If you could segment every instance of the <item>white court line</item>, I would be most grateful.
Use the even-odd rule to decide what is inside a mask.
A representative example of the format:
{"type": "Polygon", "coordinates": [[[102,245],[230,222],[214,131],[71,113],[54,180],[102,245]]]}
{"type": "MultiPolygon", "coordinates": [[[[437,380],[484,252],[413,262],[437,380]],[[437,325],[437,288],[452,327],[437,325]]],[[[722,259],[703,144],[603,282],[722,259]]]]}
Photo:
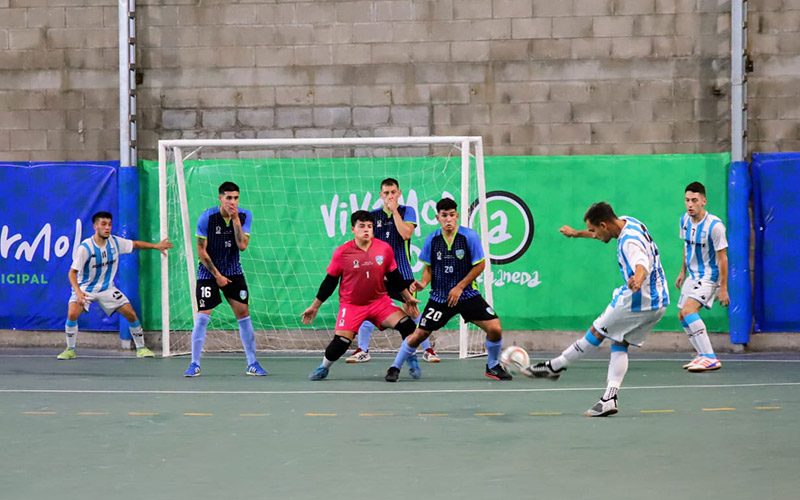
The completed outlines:
{"type": "MultiPolygon", "coordinates": [[[[215,391],[157,390],[86,390],[64,389],[0,389],[0,393],[10,394],[14,393],[33,394],[41,393],[54,394],[134,394],[157,395],[307,395],[317,395],[321,394],[332,395],[346,394],[351,395],[369,395],[443,394],[502,393],[568,392],[605,390],[605,387],[567,387],[563,388],[498,389],[439,389],[417,390],[366,390],[362,391],[352,390],[268,391],[215,391]]],[[[787,382],[783,383],[725,384],[692,385],[634,386],[625,386],[623,390],[643,390],[725,388],[778,387],[795,387],[800,386],[800,382],[787,382]]]]}
{"type": "MultiPolygon", "coordinates": [[[[755,362],[764,363],[800,363],[800,359],[746,359],[728,358],[723,355],[718,355],[719,359],[728,363],[751,363],[755,362]]],[[[684,362],[688,361],[688,356],[682,356],[659,358],[638,358],[631,355],[630,362],[684,362]]],[[[96,359],[119,360],[138,359],[132,351],[129,356],[124,354],[114,355],[79,355],[78,359],[96,359]]],[[[292,356],[278,355],[272,358],[266,357],[267,361],[307,359],[319,359],[322,352],[313,354],[292,356]]],[[[0,354],[0,359],[11,358],[31,358],[54,359],[54,355],[34,354],[0,354]]],[[[242,360],[243,356],[212,355],[204,359],[235,360],[242,360]]],[[[392,353],[377,353],[372,359],[394,360],[392,353]]],[[[582,359],[580,363],[595,362],[608,363],[608,357],[598,358],[582,359]]],[[[461,361],[462,359],[446,357],[442,360],[448,362],[461,361]]],[[[171,359],[180,360],[187,360],[187,356],[175,356],[171,359]]],[[[536,352],[532,352],[532,358],[545,358],[548,356],[537,356],[536,352]]],[[[268,356],[269,351],[259,351],[258,354],[268,356]]],[[[170,359],[161,357],[155,359],[170,359]]],[[[482,359],[482,357],[470,359],[482,359]]],[[[72,360],[74,365],[76,360],[72,360]]]]}

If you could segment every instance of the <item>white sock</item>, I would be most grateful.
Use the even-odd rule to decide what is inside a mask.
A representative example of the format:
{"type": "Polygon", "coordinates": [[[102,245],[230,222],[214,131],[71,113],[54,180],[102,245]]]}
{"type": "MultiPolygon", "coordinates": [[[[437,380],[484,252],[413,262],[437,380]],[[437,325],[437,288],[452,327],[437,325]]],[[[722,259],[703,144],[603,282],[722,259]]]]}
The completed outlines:
{"type": "Polygon", "coordinates": [[[66,341],[67,347],[74,350],[76,346],[76,342],[78,330],[78,326],[77,321],[73,321],[67,320],[65,325],[66,341]]]}
{"type": "Polygon", "coordinates": [[[580,359],[586,354],[597,350],[602,341],[597,339],[591,332],[587,332],[585,336],[577,340],[561,353],[561,355],[551,360],[550,365],[554,371],[559,371],[564,367],[580,359]]]}
{"type": "Polygon", "coordinates": [[[143,330],[140,322],[137,318],[137,321],[133,323],[129,323],[129,330],[134,341],[134,343],[137,349],[140,349],[145,347],[143,332],[143,330]]]}
{"type": "Polygon", "coordinates": [[[333,365],[335,361],[331,361],[329,360],[325,357],[323,357],[322,366],[326,368],[330,368],[333,365]]]}
{"type": "Polygon", "coordinates": [[[690,337],[695,339],[697,349],[699,354],[714,358],[715,354],[709,338],[707,332],[705,324],[697,313],[693,313],[686,317],[686,322],[688,323],[690,331],[690,337]]]}
{"type": "Polygon", "coordinates": [[[697,343],[696,338],[692,334],[690,327],[689,329],[689,324],[685,320],[681,320],[681,325],[684,331],[687,335],[687,337],[690,343],[695,350],[698,355],[702,353],[697,343]]]}
{"type": "Polygon", "coordinates": [[[621,350],[615,350],[611,352],[610,357],[607,378],[607,387],[602,399],[608,400],[616,396],[629,366],[628,359],[628,355],[627,351],[621,350]]]}

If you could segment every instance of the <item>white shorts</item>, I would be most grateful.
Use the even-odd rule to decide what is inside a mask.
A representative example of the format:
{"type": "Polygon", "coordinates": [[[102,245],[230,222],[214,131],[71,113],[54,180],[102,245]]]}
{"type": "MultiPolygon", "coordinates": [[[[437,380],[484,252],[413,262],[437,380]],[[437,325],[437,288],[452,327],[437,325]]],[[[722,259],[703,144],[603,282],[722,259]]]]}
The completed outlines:
{"type": "Polygon", "coordinates": [[[613,307],[609,305],[606,309],[593,323],[594,329],[609,339],[619,342],[625,341],[634,346],[641,346],[649,333],[665,314],[667,308],[663,307],[659,309],[636,312],[631,312],[628,308],[618,307],[613,307]]]}
{"type": "Polygon", "coordinates": [[[678,308],[683,308],[687,300],[691,298],[695,300],[707,309],[711,309],[719,290],[719,283],[711,281],[691,279],[687,278],[684,283],[681,289],[681,294],[678,303],[678,308]]]}
{"type": "MultiPolygon", "coordinates": [[[[117,288],[112,286],[106,290],[99,292],[86,292],[86,302],[83,307],[85,312],[88,312],[91,304],[97,302],[108,317],[124,305],[129,303],[128,298],[117,288]]],[[[72,303],[77,303],[77,297],[73,289],[69,302],[72,303]]]]}

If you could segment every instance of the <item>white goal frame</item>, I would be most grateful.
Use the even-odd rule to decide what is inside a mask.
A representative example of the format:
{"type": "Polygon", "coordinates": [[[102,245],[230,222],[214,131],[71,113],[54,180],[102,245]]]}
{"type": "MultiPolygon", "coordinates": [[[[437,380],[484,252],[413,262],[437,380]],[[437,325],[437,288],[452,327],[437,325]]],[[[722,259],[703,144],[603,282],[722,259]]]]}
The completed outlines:
{"type": "MultiPolygon", "coordinates": [[[[470,157],[474,157],[478,188],[480,235],[486,262],[484,273],[484,297],[493,306],[491,263],[489,248],[485,176],[482,136],[428,136],[424,137],[274,139],[212,139],[158,140],[159,219],[161,240],[168,237],[167,155],[170,148],[174,154],[182,223],[182,235],[185,245],[189,290],[194,290],[196,285],[196,264],[193,251],[191,228],[189,220],[187,195],[184,174],[183,162],[204,147],[222,148],[285,147],[300,146],[321,147],[352,146],[404,146],[453,145],[461,150],[461,193],[460,206],[463,212],[459,224],[469,226],[469,207],[470,157]],[[193,149],[188,155],[183,156],[183,148],[193,149]]],[[[168,256],[161,255],[162,354],[165,358],[170,356],[170,317],[168,256]]],[[[459,330],[459,358],[466,358],[468,346],[467,325],[461,318],[459,330]]],[[[196,296],[191,292],[192,314],[195,319],[197,312],[196,296]]]]}

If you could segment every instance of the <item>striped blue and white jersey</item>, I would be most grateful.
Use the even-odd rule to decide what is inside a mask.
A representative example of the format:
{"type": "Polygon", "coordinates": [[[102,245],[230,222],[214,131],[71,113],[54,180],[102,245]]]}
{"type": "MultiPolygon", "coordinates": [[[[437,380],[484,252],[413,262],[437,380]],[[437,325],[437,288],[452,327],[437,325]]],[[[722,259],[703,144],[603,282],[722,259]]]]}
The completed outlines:
{"type": "Polygon", "coordinates": [[[73,255],[73,262],[71,268],[78,272],[77,277],[80,289],[89,293],[104,291],[112,287],[119,263],[119,255],[131,253],[133,249],[133,241],[113,235],[106,240],[105,246],[99,246],[95,243],[94,238],[90,237],[82,241],[73,255]]]}
{"type": "Polygon", "coordinates": [[[726,236],[726,229],[721,219],[707,212],[702,220],[696,223],[692,219],[687,213],[683,214],[680,221],[680,238],[684,240],[685,248],[685,262],[691,279],[719,282],[719,268],[716,257],[716,252],[728,247],[726,236]]]}
{"type": "Polygon", "coordinates": [[[644,224],[634,218],[626,216],[620,216],[626,223],[618,237],[617,255],[619,267],[625,284],[615,290],[611,305],[615,307],[622,305],[634,312],[660,309],[669,305],[668,283],[661,263],[658,249],[644,224]],[[627,286],[628,280],[634,275],[637,265],[642,265],[648,272],[640,290],[634,293],[627,286]]]}
{"type": "MultiPolygon", "coordinates": [[[[404,240],[397,229],[393,215],[387,212],[383,208],[379,208],[371,212],[374,220],[374,236],[379,239],[389,244],[393,250],[398,269],[402,276],[406,280],[414,280],[412,267],[409,258],[409,248],[410,240],[404,240]]],[[[416,213],[413,207],[401,205],[397,209],[404,222],[416,225],[417,221],[416,213]]]]}

